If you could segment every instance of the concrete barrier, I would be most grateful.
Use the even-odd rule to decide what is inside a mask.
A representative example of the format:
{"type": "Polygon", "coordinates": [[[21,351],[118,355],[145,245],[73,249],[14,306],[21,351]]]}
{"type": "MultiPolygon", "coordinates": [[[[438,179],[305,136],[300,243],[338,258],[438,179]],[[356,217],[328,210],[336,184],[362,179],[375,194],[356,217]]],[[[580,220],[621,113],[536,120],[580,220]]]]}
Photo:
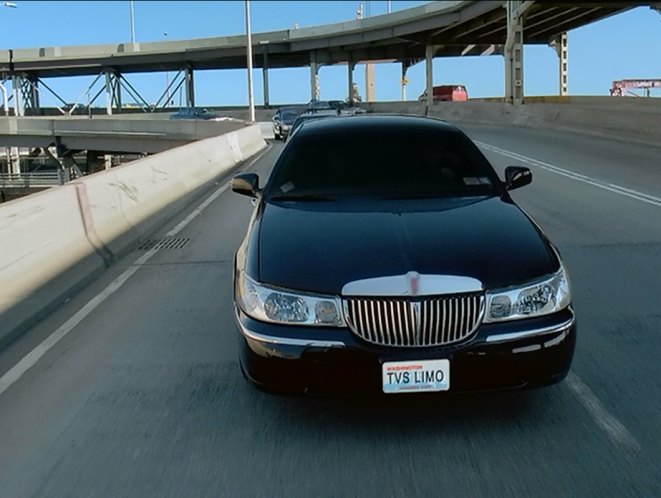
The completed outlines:
{"type": "Polygon", "coordinates": [[[0,265],[0,348],[49,313],[119,257],[125,254],[195,198],[196,194],[219,176],[256,153],[266,146],[258,126],[248,126],[232,132],[173,149],[30,196],[0,205],[0,239],[2,246],[0,265]]]}
{"type": "Polygon", "coordinates": [[[522,105],[511,105],[500,102],[483,102],[477,101],[436,103],[428,111],[424,102],[390,102],[370,103],[363,105],[370,113],[389,113],[436,116],[457,124],[479,124],[556,129],[657,147],[661,145],[661,106],[656,99],[611,98],[609,106],[603,98],[596,100],[590,98],[582,99],[577,97],[565,103],[535,102],[522,105]]]}
{"type": "Polygon", "coordinates": [[[50,312],[57,298],[103,268],[104,262],[97,254],[87,238],[75,186],[64,186],[35,194],[25,198],[9,202],[0,206],[0,243],[2,248],[0,266],[0,348],[20,332],[21,325],[28,326],[35,322],[30,319],[50,312]]]}

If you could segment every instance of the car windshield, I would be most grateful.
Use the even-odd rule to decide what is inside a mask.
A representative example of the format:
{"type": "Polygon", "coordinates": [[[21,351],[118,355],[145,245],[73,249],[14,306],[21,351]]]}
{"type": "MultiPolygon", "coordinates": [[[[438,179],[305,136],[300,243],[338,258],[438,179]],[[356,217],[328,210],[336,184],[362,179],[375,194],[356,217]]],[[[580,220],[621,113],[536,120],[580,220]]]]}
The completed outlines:
{"type": "Polygon", "coordinates": [[[285,122],[287,123],[291,123],[295,120],[298,115],[297,111],[292,110],[288,110],[290,111],[282,111],[280,114],[280,119],[285,122]]]}
{"type": "Polygon", "coordinates": [[[316,110],[327,110],[332,109],[331,105],[326,101],[317,101],[312,104],[312,108],[316,110]]]}
{"type": "Polygon", "coordinates": [[[358,133],[334,133],[325,134],[317,132],[310,136],[301,137],[283,154],[275,168],[269,186],[271,197],[301,198],[351,196],[385,197],[392,198],[427,197],[454,195],[488,195],[496,192],[495,174],[482,154],[463,134],[452,131],[432,134],[427,132],[397,133],[363,129],[358,133]]]}
{"type": "Polygon", "coordinates": [[[328,104],[330,108],[335,109],[344,109],[345,105],[345,103],[341,101],[329,101],[328,104]]]}

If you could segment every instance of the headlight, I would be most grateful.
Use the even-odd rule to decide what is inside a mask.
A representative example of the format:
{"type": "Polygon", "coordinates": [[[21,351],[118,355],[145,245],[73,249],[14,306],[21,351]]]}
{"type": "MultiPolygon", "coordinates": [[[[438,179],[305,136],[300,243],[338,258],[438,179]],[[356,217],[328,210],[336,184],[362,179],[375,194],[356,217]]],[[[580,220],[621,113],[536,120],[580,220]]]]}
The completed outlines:
{"type": "Polygon", "coordinates": [[[341,306],[339,298],[328,296],[322,296],[299,293],[271,287],[255,282],[243,272],[239,272],[237,284],[237,302],[243,311],[249,316],[257,320],[275,323],[301,325],[330,326],[340,327],[345,325],[341,310],[341,306]]]}
{"type": "Polygon", "coordinates": [[[487,308],[484,322],[494,322],[526,318],[550,314],[566,308],[571,303],[571,294],[569,280],[563,265],[560,270],[549,278],[523,287],[497,290],[486,292],[487,308]]]}

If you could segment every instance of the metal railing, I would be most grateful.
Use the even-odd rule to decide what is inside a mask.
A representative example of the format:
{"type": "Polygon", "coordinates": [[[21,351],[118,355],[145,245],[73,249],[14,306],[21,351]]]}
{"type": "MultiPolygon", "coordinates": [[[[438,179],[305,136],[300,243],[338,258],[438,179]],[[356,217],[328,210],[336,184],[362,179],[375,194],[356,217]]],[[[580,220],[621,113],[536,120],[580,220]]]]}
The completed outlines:
{"type": "Polygon", "coordinates": [[[61,185],[68,180],[66,171],[38,171],[36,172],[8,173],[0,173],[0,188],[14,188],[47,187],[61,185]]]}

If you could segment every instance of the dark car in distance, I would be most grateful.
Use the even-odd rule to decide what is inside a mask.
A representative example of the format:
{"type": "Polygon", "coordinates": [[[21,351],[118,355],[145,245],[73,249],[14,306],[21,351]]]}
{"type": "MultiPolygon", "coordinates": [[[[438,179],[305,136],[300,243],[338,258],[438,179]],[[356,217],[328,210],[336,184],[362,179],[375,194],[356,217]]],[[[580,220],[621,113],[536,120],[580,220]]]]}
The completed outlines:
{"type": "Polygon", "coordinates": [[[170,116],[170,119],[181,119],[204,120],[219,120],[220,116],[207,110],[208,109],[190,107],[192,108],[183,108],[178,111],[170,116]]]}
{"type": "Polygon", "coordinates": [[[337,100],[320,100],[314,99],[309,101],[306,105],[304,112],[309,113],[323,112],[334,111],[339,114],[346,107],[344,102],[337,100]]]}
{"type": "Polygon", "coordinates": [[[241,347],[240,363],[245,376],[262,390],[273,392],[407,393],[504,389],[550,385],[566,377],[573,358],[576,330],[568,276],[558,252],[542,231],[512,199],[509,192],[532,181],[529,168],[508,166],[503,182],[477,147],[460,129],[437,119],[399,116],[358,116],[350,118],[321,120],[301,127],[280,155],[262,189],[256,174],[240,174],[231,181],[234,191],[257,199],[246,237],[235,255],[234,300],[241,347]]]}
{"type": "Polygon", "coordinates": [[[301,113],[300,109],[293,107],[285,107],[277,110],[272,119],[273,132],[275,140],[285,139],[287,138],[294,122],[301,113]]]}

